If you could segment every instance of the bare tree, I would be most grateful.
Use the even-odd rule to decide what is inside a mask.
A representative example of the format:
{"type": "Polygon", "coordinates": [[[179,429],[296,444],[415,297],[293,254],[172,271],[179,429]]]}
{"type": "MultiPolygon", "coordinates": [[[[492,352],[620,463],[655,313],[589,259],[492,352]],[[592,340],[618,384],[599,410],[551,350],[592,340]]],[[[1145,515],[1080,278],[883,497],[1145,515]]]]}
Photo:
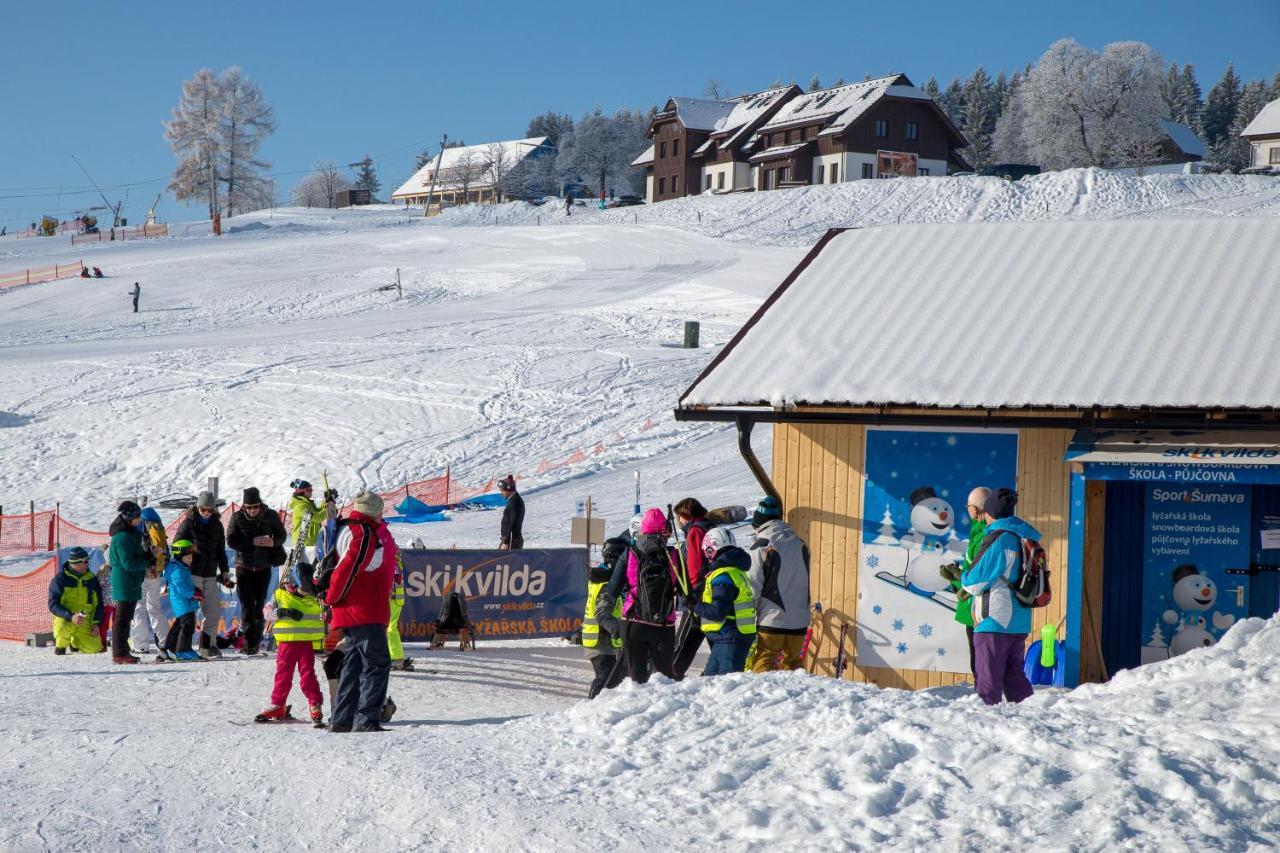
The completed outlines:
{"type": "Polygon", "coordinates": [[[729,91],[725,85],[723,80],[716,78],[708,78],[703,90],[703,95],[714,100],[723,100],[729,91]]]}
{"type": "Polygon", "coordinates": [[[220,141],[217,136],[218,116],[222,108],[222,91],[216,75],[210,68],[198,70],[191,79],[184,81],[179,105],[173,109],[171,121],[164,122],[165,136],[178,160],[178,164],[168,188],[180,202],[203,197],[207,200],[210,218],[218,211],[216,161],[220,141]]]}
{"type": "Polygon", "coordinates": [[[1137,176],[1145,176],[1151,166],[1163,162],[1163,146],[1160,139],[1153,136],[1133,138],[1123,148],[1123,157],[1128,166],[1134,169],[1137,176]]]}
{"type": "Polygon", "coordinates": [[[260,87],[249,79],[239,66],[231,66],[219,77],[223,95],[223,106],[219,122],[219,131],[222,141],[222,176],[225,186],[225,203],[228,217],[236,212],[250,210],[262,194],[259,185],[263,179],[262,172],[270,166],[256,156],[265,137],[276,131],[272,108],[265,102],[260,87]]]}
{"type": "Polygon", "coordinates": [[[322,207],[329,208],[334,206],[337,193],[351,187],[350,181],[332,162],[322,161],[316,164],[313,172],[295,186],[291,194],[291,203],[296,206],[305,207],[322,207]]]}
{"type": "Polygon", "coordinates": [[[502,143],[491,143],[486,147],[483,157],[484,174],[492,188],[491,203],[496,204],[500,201],[500,196],[508,193],[509,176],[519,159],[502,143]]]}
{"type": "Polygon", "coordinates": [[[474,148],[469,148],[460,152],[458,156],[448,168],[443,170],[445,179],[457,192],[455,196],[458,204],[467,204],[470,200],[469,196],[472,186],[484,178],[487,168],[485,160],[474,148]]]}

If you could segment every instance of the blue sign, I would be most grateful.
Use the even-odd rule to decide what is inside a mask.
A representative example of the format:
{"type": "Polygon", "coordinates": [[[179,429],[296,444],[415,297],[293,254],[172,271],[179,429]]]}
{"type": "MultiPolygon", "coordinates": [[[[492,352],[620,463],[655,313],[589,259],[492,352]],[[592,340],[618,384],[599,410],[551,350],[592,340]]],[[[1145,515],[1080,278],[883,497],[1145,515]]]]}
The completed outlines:
{"type": "Polygon", "coordinates": [[[1140,657],[1143,664],[1166,659],[1216,642],[1236,620],[1248,616],[1247,575],[1227,575],[1225,569],[1248,567],[1251,555],[1251,486],[1149,485],[1145,491],[1142,629],[1144,643],[1140,657]]]}
{"type": "Polygon", "coordinates": [[[1280,483],[1280,466],[1260,464],[1217,465],[1158,463],[1102,462],[1085,462],[1083,475],[1088,479],[1134,481],[1176,484],[1211,484],[1215,483],[1232,484],[1280,483]]]}
{"type": "Polygon", "coordinates": [[[400,622],[401,637],[407,641],[425,641],[449,594],[458,589],[467,599],[468,614],[479,638],[510,639],[561,637],[581,628],[586,596],[587,554],[586,549],[560,549],[510,551],[488,550],[430,550],[402,549],[406,599],[400,622]]]}

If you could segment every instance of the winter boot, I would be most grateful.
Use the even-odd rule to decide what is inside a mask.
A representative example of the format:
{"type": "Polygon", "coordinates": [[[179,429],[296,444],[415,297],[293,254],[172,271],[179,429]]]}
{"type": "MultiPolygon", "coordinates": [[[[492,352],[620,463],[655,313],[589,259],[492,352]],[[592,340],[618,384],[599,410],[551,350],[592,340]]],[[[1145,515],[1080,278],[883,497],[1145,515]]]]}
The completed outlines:
{"type": "Polygon", "coordinates": [[[54,646],[54,655],[64,655],[68,652],[66,648],[58,647],[54,646]]]}
{"type": "Polygon", "coordinates": [[[255,722],[262,723],[280,721],[286,719],[289,715],[290,706],[272,705],[266,709],[255,717],[255,722]]]}
{"type": "Polygon", "coordinates": [[[185,650],[177,653],[175,657],[176,660],[184,662],[201,661],[200,655],[191,650],[185,650]]]}
{"type": "Polygon", "coordinates": [[[379,722],[375,721],[356,726],[351,730],[355,732],[385,732],[391,730],[383,727],[379,722]]]}
{"type": "Polygon", "coordinates": [[[384,723],[389,722],[397,711],[397,706],[389,695],[385,701],[381,714],[380,721],[384,723]]]}
{"type": "Polygon", "coordinates": [[[323,709],[321,705],[311,705],[309,708],[310,718],[314,726],[318,728],[324,727],[323,716],[323,709]]]}
{"type": "Polygon", "coordinates": [[[112,660],[114,664],[137,664],[140,662],[140,658],[131,654],[113,656],[112,660]]]}

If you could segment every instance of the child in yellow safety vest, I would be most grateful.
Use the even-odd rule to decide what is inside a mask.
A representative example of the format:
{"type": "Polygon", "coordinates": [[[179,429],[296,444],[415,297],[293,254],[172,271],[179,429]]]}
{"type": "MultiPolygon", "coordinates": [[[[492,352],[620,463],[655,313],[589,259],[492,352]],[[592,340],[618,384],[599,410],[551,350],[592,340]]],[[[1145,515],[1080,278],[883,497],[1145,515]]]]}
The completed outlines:
{"type": "Polygon", "coordinates": [[[392,669],[398,669],[404,671],[414,671],[413,659],[405,657],[401,636],[398,625],[400,616],[405,603],[404,576],[403,559],[398,552],[395,572],[390,601],[390,616],[387,628],[388,647],[390,655],[392,669]]]}
{"type": "Polygon", "coordinates": [[[747,574],[751,564],[750,554],[736,546],[730,545],[715,552],[710,567],[704,570],[704,577],[692,608],[701,621],[701,628],[711,643],[711,653],[702,675],[710,676],[744,671],[747,657],[756,638],[756,626],[754,596],[747,574]]]}
{"type": "Polygon", "coordinates": [[[583,647],[592,664],[594,675],[588,694],[589,699],[594,698],[603,689],[611,689],[619,685],[628,673],[619,660],[619,652],[623,644],[620,621],[622,601],[620,596],[608,602],[607,590],[614,564],[627,548],[621,539],[610,539],[604,545],[602,563],[589,569],[587,595],[581,635],[583,647]]]}
{"type": "Polygon", "coordinates": [[[83,547],[72,547],[68,553],[68,557],[50,583],[49,590],[48,607],[53,617],[54,653],[61,656],[69,649],[76,652],[97,653],[105,650],[98,627],[103,623],[104,607],[102,590],[97,577],[89,569],[89,554],[83,547]]]}
{"type": "Polygon", "coordinates": [[[315,672],[315,652],[322,647],[325,633],[321,604],[316,595],[313,580],[314,569],[310,564],[299,562],[282,579],[274,594],[276,617],[272,631],[277,644],[276,669],[270,706],[255,718],[257,722],[270,722],[284,719],[289,716],[289,706],[285,704],[292,686],[294,668],[298,670],[300,687],[308,702],[311,721],[318,727],[323,727],[323,696],[315,672]]]}

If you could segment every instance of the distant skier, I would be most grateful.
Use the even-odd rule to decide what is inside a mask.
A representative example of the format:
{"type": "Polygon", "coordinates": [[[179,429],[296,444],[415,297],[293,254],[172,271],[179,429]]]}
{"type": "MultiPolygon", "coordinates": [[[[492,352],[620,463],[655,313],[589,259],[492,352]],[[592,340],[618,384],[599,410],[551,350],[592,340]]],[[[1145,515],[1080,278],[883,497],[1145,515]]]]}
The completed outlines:
{"type": "Polygon", "coordinates": [[[87,267],[82,267],[81,274],[80,272],[80,277],[86,279],[91,278],[91,273],[87,267]]]}
{"type": "MultiPolygon", "coordinates": [[[[139,309],[139,303],[141,290],[140,283],[135,282],[134,288],[130,292],[132,297],[133,313],[138,313],[139,309]]],[[[84,270],[84,277],[88,277],[88,271],[84,270]]]]}
{"type": "Polygon", "coordinates": [[[104,598],[99,581],[89,569],[89,554],[83,547],[74,547],[69,550],[67,558],[49,585],[48,606],[53,618],[54,654],[62,655],[69,651],[91,653],[103,652],[104,648],[98,627],[104,622],[104,598]]]}
{"type": "Polygon", "coordinates": [[[93,276],[100,279],[105,277],[102,271],[99,267],[95,266],[92,268],[93,272],[93,276]]]}
{"type": "Polygon", "coordinates": [[[160,652],[160,660],[198,661],[200,657],[192,648],[192,643],[197,605],[197,590],[193,582],[190,567],[195,555],[195,545],[189,540],[176,540],[170,550],[172,556],[165,568],[163,577],[168,590],[170,605],[174,618],[160,652]]]}
{"type": "Polygon", "coordinates": [[[500,493],[506,500],[506,504],[501,521],[499,550],[521,550],[523,546],[522,527],[525,515],[525,504],[517,489],[514,475],[510,474],[499,480],[497,485],[500,493]]]}
{"type": "Polygon", "coordinates": [[[567,191],[566,190],[565,203],[565,212],[566,216],[571,216],[571,211],[573,200],[572,193],[567,191]]]}

